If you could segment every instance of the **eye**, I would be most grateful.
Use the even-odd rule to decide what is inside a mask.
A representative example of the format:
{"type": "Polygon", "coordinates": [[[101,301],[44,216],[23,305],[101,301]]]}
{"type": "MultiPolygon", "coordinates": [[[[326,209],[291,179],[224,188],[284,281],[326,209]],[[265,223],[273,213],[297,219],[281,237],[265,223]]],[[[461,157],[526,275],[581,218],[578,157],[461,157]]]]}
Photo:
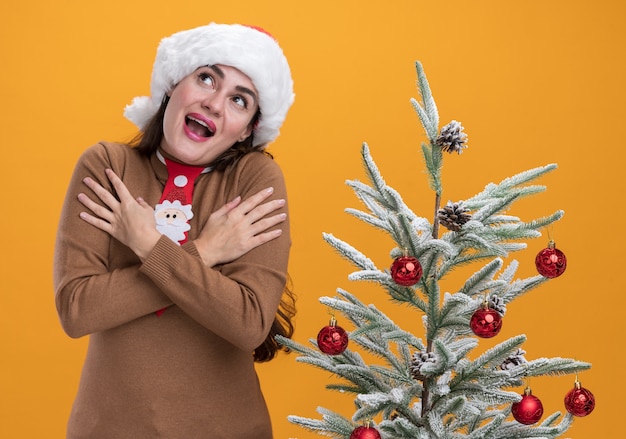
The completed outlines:
{"type": "Polygon", "coordinates": [[[245,97],[240,95],[237,95],[233,97],[233,102],[237,105],[243,108],[248,108],[248,101],[245,97]]]}
{"type": "Polygon", "coordinates": [[[212,75],[205,71],[198,73],[198,77],[201,82],[210,86],[210,88],[215,88],[215,83],[214,79],[212,75]]]}

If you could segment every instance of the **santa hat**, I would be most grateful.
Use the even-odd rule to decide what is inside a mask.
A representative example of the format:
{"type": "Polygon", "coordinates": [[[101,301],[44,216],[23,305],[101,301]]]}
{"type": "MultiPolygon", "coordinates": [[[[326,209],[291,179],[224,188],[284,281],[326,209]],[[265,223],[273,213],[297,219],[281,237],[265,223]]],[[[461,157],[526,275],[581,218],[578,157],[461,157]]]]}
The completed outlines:
{"type": "Polygon", "coordinates": [[[201,66],[218,64],[235,67],[251,79],[259,95],[260,119],[253,132],[253,146],[265,146],[276,138],[288,111],[294,100],[293,83],[288,63],[278,43],[271,35],[259,28],[235,24],[212,24],[178,32],[161,40],[157,52],[152,72],[150,96],[137,97],[125,108],[124,115],[142,130],[146,127],[149,121],[156,113],[164,97],[178,82],[201,66]]]}

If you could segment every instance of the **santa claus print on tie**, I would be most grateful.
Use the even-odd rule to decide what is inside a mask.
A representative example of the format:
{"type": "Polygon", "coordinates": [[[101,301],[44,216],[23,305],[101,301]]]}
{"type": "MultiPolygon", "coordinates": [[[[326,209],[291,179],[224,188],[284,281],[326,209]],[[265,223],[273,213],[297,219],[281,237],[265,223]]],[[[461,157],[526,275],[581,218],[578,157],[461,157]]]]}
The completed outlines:
{"type": "Polygon", "coordinates": [[[161,234],[165,235],[173,241],[178,244],[186,239],[186,233],[191,228],[188,222],[193,216],[191,204],[182,205],[180,201],[176,200],[172,202],[168,200],[164,200],[163,202],[156,205],[155,210],[156,228],[161,234]]]}

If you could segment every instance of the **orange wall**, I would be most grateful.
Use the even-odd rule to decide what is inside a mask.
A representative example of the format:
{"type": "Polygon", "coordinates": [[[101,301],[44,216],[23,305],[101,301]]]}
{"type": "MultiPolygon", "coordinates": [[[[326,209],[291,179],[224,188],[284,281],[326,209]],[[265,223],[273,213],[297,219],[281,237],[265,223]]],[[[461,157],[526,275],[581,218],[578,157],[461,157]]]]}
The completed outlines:
{"type": "MultiPolygon", "coordinates": [[[[5,198],[1,227],[7,233],[2,243],[0,329],[0,438],[61,438],[75,390],[86,346],[85,340],[71,340],[62,333],[55,313],[51,283],[53,241],[60,207],[73,165],[82,150],[99,140],[127,140],[135,130],[122,116],[123,107],[134,96],[147,93],[154,51],[161,36],[211,21],[259,24],[278,37],[291,63],[298,97],[278,140],[271,148],[288,179],[294,244],[290,269],[300,299],[296,338],[304,342],[328,322],[328,313],[316,300],[341,286],[386,310],[389,315],[421,336],[420,319],[404,309],[394,309],[378,289],[350,283],[345,278],[353,270],[322,241],[321,232],[330,232],[364,250],[379,266],[388,266],[391,241],[342,212],[345,207],[360,207],[343,180],[364,177],[358,153],[362,142],[367,141],[387,182],[401,192],[413,211],[430,216],[432,200],[418,154],[422,133],[408,99],[417,96],[413,61],[422,60],[444,123],[456,118],[465,125],[470,147],[460,156],[446,156],[444,201],[468,198],[488,183],[538,165],[557,162],[560,169],[541,180],[550,190],[522,203],[512,212],[527,220],[563,208],[567,216],[550,231],[570,260],[567,273],[509,306],[501,338],[527,333],[527,357],[560,356],[590,361],[595,366],[579,378],[597,397],[597,408],[589,418],[579,419],[565,437],[580,438],[617,437],[625,389],[619,371],[623,361],[623,283],[617,283],[624,263],[623,130],[625,91],[623,86],[626,4],[618,0],[443,1],[397,0],[385,3],[350,0],[309,2],[249,0],[229,2],[139,0],[96,2],[30,0],[1,3],[0,58],[2,160],[0,176],[5,198]]],[[[285,355],[259,369],[278,438],[318,438],[285,421],[288,414],[314,416],[318,404],[351,415],[351,400],[323,389],[332,377],[285,355]]],[[[533,380],[533,393],[541,398],[548,413],[562,409],[562,398],[573,385],[573,376],[533,380]]],[[[544,238],[530,242],[529,249],[514,256],[521,262],[521,275],[532,275],[534,255],[548,242],[544,238]]],[[[448,288],[453,291],[460,281],[452,277],[448,288]]]]}

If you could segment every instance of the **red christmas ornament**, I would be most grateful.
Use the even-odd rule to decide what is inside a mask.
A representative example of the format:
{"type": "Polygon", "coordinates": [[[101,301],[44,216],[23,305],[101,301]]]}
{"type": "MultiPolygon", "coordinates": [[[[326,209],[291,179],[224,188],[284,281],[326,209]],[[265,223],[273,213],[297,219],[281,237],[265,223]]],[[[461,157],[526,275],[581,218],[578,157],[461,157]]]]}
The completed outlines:
{"type": "Polygon", "coordinates": [[[576,380],[574,389],[570,390],[566,395],[564,399],[565,406],[568,412],[575,416],[583,417],[588,415],[595,409],[595,396],[587,389],[581,387],[580,382],[576,380]]]}
{"type": "Polygon", "coordinates": [[[317,338],[318,348],[324,353],[330,355],[338,355],[346,350],[348,343],[348,334],[344,329],[336,325],[336,321],[333,316],[330,321],[330,324],[319,331],[317,338]]]}
{"type": "Polygon", "coordinates": [[[527,387],[520,401],[512,404],[511,411],[514,418],[520,423],[527,425],[533,424],[540,420],[543,414],[543,406],[540,400],[532,394],[531,389],[527,387]]]}
{"type": "Polygon", "coordinates": [[[381,435],[375,428],[367,426],[359,426],[350,434],[350,439],[381,439],[381,435]]]}
{"type": "Polygon", "coordinates": [[[556,248],[554,241],[550,241],[547,248],[544,249],[539,252],[536,257],[535,262],[536,267],[539,274],[547,278],[555,278],[561,275],[566,269],[567,262],[565,254],[560,250],[556,248]]]}
{"type": "Polygon", "coordinates": [[[405,286],[411,286],[417,284],[421,278],[423,270],[420,263],[417,258],[410,256],[402,256],[395,259],[390,269],[391,275],[394,281],[400,285],[405,286]]]}
{"type": "Polygon", "coordinates": [[[499,312],[488,307],[487,302],[484,302],[480,309],[475,311],[470,320],[470,327],[476,335],[482,338],[490,338],[495,336],[500,332],[502,325],[502,317],[499,312]]]}

